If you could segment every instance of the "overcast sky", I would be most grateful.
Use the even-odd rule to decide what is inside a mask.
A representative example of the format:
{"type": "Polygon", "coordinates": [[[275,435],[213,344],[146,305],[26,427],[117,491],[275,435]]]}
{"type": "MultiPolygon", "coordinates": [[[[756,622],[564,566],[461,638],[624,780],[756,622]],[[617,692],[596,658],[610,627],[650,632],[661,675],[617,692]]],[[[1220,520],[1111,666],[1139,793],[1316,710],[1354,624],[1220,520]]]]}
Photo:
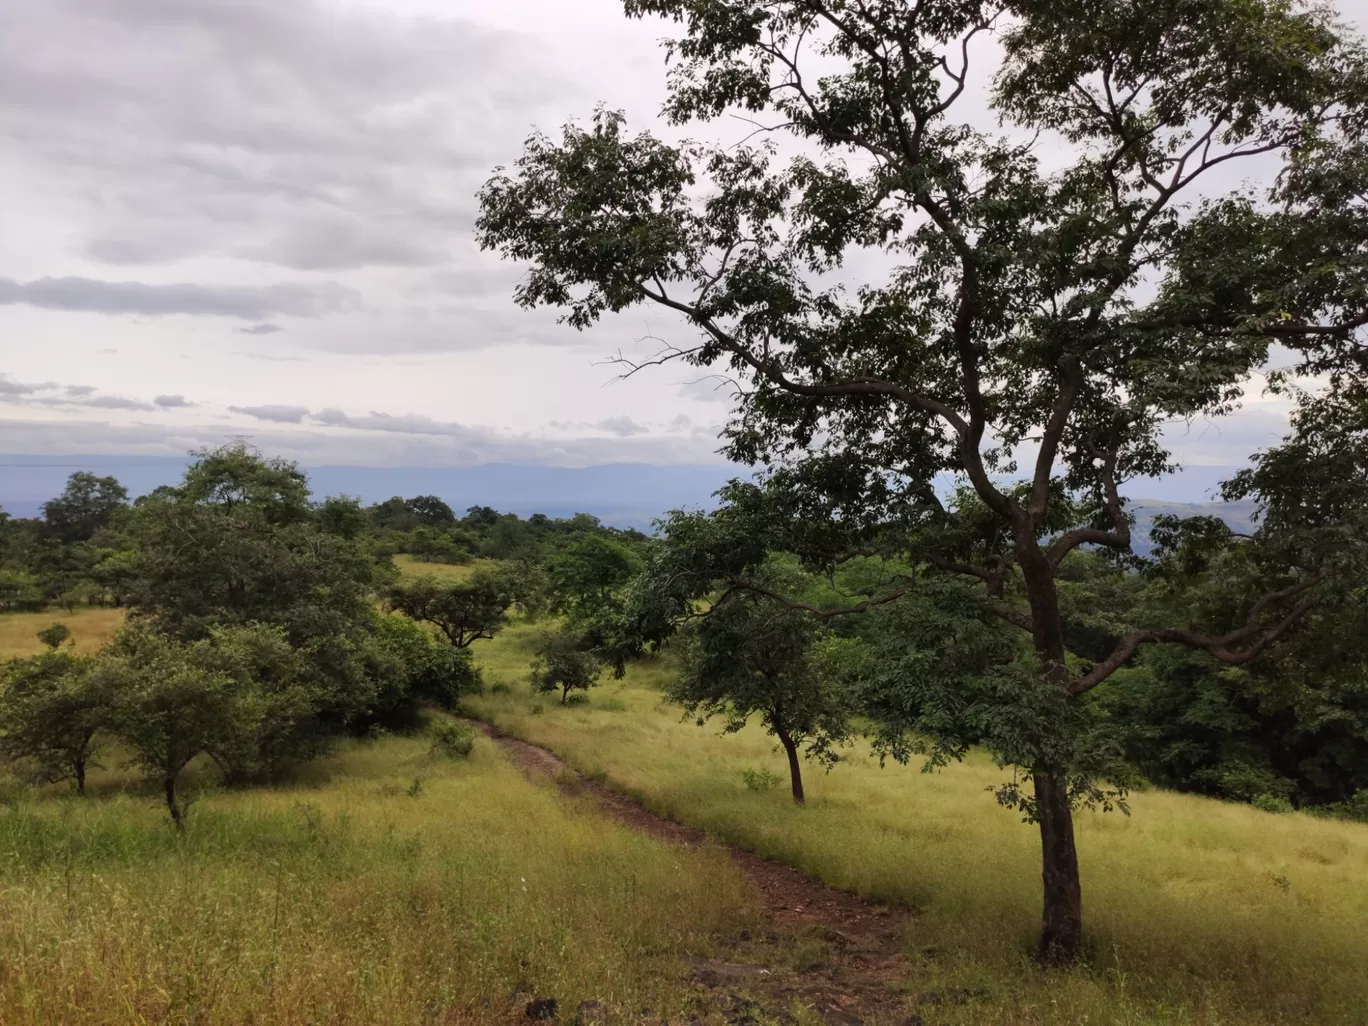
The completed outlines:
{"type": "MultiPolygon", "coordinates": [[[[0,453],[178,453],[242,433],[266,449],[314,463],[456,466],[509,460],[575,466],[621,461],[712,462],[728,394],[681,367],[667,367],[618,383],[602,358],[675,328],[658,313],[640,309],[585,334],[557,325],[553,313],[519,311],[509,299],[518,271],[473,247],[474,193],[495,165],[515,160],[526,134],[590,112],[597,101],[626,111],[635,128],[650,125],[663,97],[661,25],[627,22],[614,0],[0,0],[0,196],[6,197],[0,241],[0,453]]],[[[1283,416],[1275,404],[1253,403],[1236,422],[1178,430],[1178,453],[1188,463],[1233,465],[1278,436],[1283,416]]],[[[1368,0],[1343,0],[1341,8],[1356,19],[1368,0]]]]}

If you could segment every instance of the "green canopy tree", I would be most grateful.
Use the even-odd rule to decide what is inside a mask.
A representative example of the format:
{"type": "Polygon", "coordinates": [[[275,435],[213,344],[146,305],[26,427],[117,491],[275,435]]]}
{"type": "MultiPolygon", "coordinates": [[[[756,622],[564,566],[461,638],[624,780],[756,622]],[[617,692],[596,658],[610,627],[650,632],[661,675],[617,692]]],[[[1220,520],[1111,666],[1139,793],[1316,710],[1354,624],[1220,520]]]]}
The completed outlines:
{"type": "Polygon", "coordinates": [[[602,670],[601,664],[594,654],[580,647],[579,639],[571,635],[557,632],[547,632],[538,642],[534,650],[535,656],[531,666],[530,681],[535,693],[561,693],[561,704],[567,704],[571,691],[587,691],[597,684],[602,670]]]}
{"type": "MultiPolygon", "coordinates": [[[[1227,663],[1246,663],[1292,629],[1312,604],[1333,592],[1347,557],[1334,555],[1333,502],[1312,533],[1284,485],[1305,454],[1294,442],[1239,486],[1272,509],[1233,582],[1192,621],[1136,624],[1091,666],[1069,666],[1056,577],[1066,557],[1083,545],[1127,553],[1132,538],[1119,484],[1173,469],[1161,429],[1166,420],[1228,414],[1277,345],[1290,370],[1274,387],[1313,372],[1339,390],[1365,374],[1358,329],[1367,323],[1368,65],[1361,43],[1322,7],[1284,0],[1167,0],[1105,5],[1091,0],[624,0],[628,16],[660,16],[679,24],[665,115],[679,125],[739,111],[765,132],[800,143],[792,157],[770,144],[676,146],[627,131],[621,115],[600,110],[589,127],[569,125],[558,140],[535,134],[513,170],[497,172],[482,191],[479,242],[531,265],[515,295],[520,304],[557,306],[576,328],[641,303],[679,314],[686,336],[646,363],[676,359],[729,374],[740,399],[725,438],[731,459],[769,467],[778,504],[799,524],[785,539],[818,562],[869,549],[980,583],[985,602],[1029,637],[1033,676],[1053,696],[1058,725],[1016,752],[1032,785],[1018,804],[1040,828],[1044,891],[1040,954],[1049,961],[1073,958],[1082,943],[1082,902],[1071,810],[1089,792],[1061,737],[1075,703],[1148,644],[1196,647],[1227,663]],[[964,112],[982,36],[999,44],[991,102],[997,128],[978,127],[964,112]],[[974,500],[945,505],[933,487],[940,473],[966,481],[974,500]],[[1230,185],[1271,168],[1277,173],[1264,187],[1230,185]]],[[[726,558],[738,581],[752,568],[726,558]]]]}
{"type": "Polygon", "coordinates": [[[464,581],[427,575],[399,581],[385,590],[385,599],[391,608],[413,619],[435,625],[455,648],[464,649],[479,639],[491,639],[507,624],[507,611],[515,600],[505,580],[498,574],[488,571],[478,571],[464,581]]]}
{"type": "Polygon", "coordinates": [[[112,476],[101,477],[82,471],[71,475],[62,494],[44,504],[43,517],[46,526],[56,540],[64,544],[88,541],[101,529],[110,525],[121,510],[128,507],[128,491],[112,476]]]}
{"type": "Polygon", "coordinates": [[[84,793],[87,771],[98,753],[100,736],[109,727],[109,693],[102,678],[92,672],[91,661],[56,647],[30,659],[14,660],[0,670],[0,755],[9,760],[29,760],[47,781],[70,780],[78,793],[84,793]]]}
{"type": "Polygon", "coordinates": [[[759,717],[766,731],[778,739],[787,757],[793,801],[800,805],[806,802],[801,767],[803,754],[830,768],[839,758],[835,747],[849,738],[852,703],[841,679],[827,672],[814,651],[818,636],[817,622],[803,612],[754,591],[734,591],[693,622],[683,636],[681,673],[666,687],[666,694],[698,719],[700,727],[709,717],[722,716],[726,733],[739,732],[754,715],[759,717]]]}

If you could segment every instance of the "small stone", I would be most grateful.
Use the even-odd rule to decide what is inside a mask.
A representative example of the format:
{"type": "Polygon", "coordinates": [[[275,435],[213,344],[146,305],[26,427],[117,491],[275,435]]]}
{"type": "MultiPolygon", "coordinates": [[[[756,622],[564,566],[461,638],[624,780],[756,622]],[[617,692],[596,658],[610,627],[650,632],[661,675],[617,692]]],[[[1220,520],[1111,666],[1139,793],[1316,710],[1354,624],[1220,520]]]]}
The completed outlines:
{"type": "Polygon", "coordinates": [[[575,1022],[580,1026],[601,1026],[606,1017],[606,1009],[600,1001],[583,1001],[576,1007],[575,1022]]]}
{"type": "Polygon", "coordinates": [[[536,998],[527,1004],[525,1011],[526,1018],[534,1020],[543,1020],[555,1018],[558,1008],[558,1001],[554,998],[536,998]]]}

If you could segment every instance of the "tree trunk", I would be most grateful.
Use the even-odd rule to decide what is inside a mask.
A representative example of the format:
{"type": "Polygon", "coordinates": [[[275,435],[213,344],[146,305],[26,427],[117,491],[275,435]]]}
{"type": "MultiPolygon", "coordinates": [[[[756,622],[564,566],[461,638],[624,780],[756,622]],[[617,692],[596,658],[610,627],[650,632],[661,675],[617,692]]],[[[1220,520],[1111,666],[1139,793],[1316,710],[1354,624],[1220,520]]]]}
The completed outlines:
{"type": "Polygon", "coordinates": [[[800,761],[796,745],[793,739],[785,729],[776,726],[775,731],[785,750],[788,760],[790,773],[792,796],[795,803],[801,805],[805,804],[805,799],[802,781],[800,761]]]}
{"type": "Polygon", "coordinates": [[[1042,930],[1039,947],[1040,958],[1046,963],[1059,964],[1073,961],[1079,953],[1082,940],[1081,884],[1067,782],[1059,776],[1043,772],[1035,772],[1034,782],[1042,849],[1043,887],[1044,892],[1042,930]]]}
{"type": "Polygon", "coordinates": [[[176,795],[176,781],[174,776],[167,776],[164,780],[164,793],[167,806],[175,826],[179,831],[184,829],[183,813],[177,802],[176,795]]]}
{"type": "MultiPolygon", "coordinates": [[[[1071,962],[1080,952],[1082,941],[1081,887],[1067,779],[1063,773],[1032,770],[1042,846],[1043,912],[1039,952],[1042,961],[1055,964],[1071,962]]],[[[1033,645],[1045,678],[1067,692],[1070,680],[1066,662],[1062,620],[1054,574],[1036,540],[1034,527],[1028,517],[1014,525],[1017,553],[1031,613],[1033,645]]]]}
{"type": "Polygon", "coordinates": [[[78,795],[83,795],[85,791],[86,763],[84,759],[77,758],[74,762],[74,771],[76,788],[78,795]]]}

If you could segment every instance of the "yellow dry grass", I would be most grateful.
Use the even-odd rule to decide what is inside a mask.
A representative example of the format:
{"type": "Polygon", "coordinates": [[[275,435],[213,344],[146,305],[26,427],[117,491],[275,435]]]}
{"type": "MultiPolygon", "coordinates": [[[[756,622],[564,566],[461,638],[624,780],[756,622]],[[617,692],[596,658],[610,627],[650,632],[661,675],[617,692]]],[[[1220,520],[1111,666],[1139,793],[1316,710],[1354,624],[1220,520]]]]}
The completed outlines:
{"type": "Polygon", "coordinates": [[[44,648],[36,633],[56,623],[66,624],[71,633],[71,642],[82,655],[92,653],[110,641],[114,633],[123,623],[125,611],[120,609],[91,607],[77,607],[74,612],[68,613],[59,609],[35,613],[0,613],[0,660],[36,654],[44,648]]]}
{"type": "Polygon", "coordinates": [[[309,768],[309,778],[294,787],[211,794],[193,805],[186,834],[178,836],[153,798],[116,789],[102,798],[47,797],[11,801],[0,822],[0,1017],[5,1026],[122,1026],[126,1024],[408,1024],[501,1022],[521,1016],[508,995],[526,987],[573,1010],[580,1000],[601,1000],[616,1017],[635,1019],[648,1006],[659,1017],[680,1017],[690,997],[679,950],[707,951],[712,933],[753,924],[755,911],[746,883],[720,849],[680,850],[637,835],[526,780],[482,738],[468,761],[434,758],[421,738],[355,744],[309,768]]]}

